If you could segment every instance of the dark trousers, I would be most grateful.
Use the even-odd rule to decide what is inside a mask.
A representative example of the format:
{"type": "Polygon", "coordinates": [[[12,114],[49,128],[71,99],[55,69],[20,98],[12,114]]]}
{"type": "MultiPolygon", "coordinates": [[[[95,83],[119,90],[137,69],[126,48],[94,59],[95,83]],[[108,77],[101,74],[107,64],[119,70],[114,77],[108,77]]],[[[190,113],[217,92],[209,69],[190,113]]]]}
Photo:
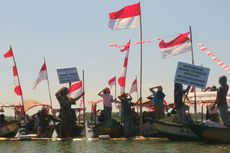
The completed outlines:
{"type": "Polygon", "coordinates": [[[104,106],[105,120],[111,120],[112,108],[110,107],[104,106]]]}

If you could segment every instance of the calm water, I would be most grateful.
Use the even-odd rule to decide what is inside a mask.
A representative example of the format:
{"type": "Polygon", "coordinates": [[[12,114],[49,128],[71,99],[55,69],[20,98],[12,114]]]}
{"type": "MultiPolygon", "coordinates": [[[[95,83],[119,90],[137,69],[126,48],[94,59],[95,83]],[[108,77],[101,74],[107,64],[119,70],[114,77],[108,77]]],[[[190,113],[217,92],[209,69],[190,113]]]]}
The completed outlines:
{"type": "Polygon", "coordinates": [[[59,141],[54,142],[48,141],[0,141],[0,153],[230,153],[230,144],[209,144],[202,142],[176,142],[165,140],[144,140],[112,141],[108,140],[86,141],[65,141],[61,142],[59,141]]]}

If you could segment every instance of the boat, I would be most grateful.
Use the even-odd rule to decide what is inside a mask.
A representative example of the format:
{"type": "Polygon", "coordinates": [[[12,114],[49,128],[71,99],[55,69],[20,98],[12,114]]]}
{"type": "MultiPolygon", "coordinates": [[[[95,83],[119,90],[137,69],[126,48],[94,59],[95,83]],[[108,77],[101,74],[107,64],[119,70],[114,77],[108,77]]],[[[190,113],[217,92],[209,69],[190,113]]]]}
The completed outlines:
{"type": "Polygon", "coordinates": [[[223,143],[230,143],[230,128],[226,127],[222,127],[210,126],[203,124],[189,124],[188,126],[192,131],[194,133],[198,136],[203,140],[208,142],[223,143]]]}
{"type": "Polygon", "coordinates": [[[122,137],[123,135],[123,128],[120,123],[113,119],[106,121],[96,124],[93,128],[92,126],[93,133],[93,137],[95,138],[100,136],[101,135],[108,135],[112,138],[118,137],[122,137]]]}
{"type": "Polygon", "coordinates": [[[6,137],[8,138],[15,137],[15,136],[17,133],[20,126],[19,122],[17,120],[14,120],[10,121],[4,125],[3,124],[0,128],[0,137],[6,137]]]}
{"type": "MultiPolygon", "coordinates": [[[[187,124],[187,125],[192,131],[195,134],[202,139],[209,142],[225,142],[229,143],[230,141],[230,128],[224,127],[219,125],[218,123],[210,121],[207,120],[206,123],[196,124],[187,124]]],[[[196,98],[197,104],[201,105],[202,106],[212,106],[216,99],[217,93],[216,91],[208,91],[204,92],[196,92],[196,98]]],[[[188,103],[190,103],[190,105],[194,105],[195,98],[193,93],[189,93],[188,96],[188,103]]],[[[230,93],[229,91],[226,98],[228,103],[230,102],[230,93]]]]}
{"type": "Polygon", "coordinates": [[[168,117],[154,122],[154,126],[160,134],[161,135],[168,138],[168,139],[173,140],[179,140],[187,141],[196,140],[200,139],[197,135],[193,133],[189,127],[184,124],[178,123],[175,122],[174,116],[170,117],[168,117]]]}

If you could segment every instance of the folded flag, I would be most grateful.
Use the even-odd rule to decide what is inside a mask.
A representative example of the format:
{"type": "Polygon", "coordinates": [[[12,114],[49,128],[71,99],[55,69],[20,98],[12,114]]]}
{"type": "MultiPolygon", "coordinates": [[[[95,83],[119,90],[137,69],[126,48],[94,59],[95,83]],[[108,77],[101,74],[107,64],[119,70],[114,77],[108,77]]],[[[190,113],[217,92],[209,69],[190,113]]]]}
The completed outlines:
{"type": "Polygon", "coordinates": [[[33,88],[34,90],[38,84],[43,80],[47,80],[47,71],[46,64],[45,62],[42,66],[38,75],[38,78],[35,80],[33,88]]]}
{"type": "Polygon", "coordinates": [[[189,37],[188,39],[189,32],[183,34],[181,34],[178,36],[173,40],[169,42],[165,42],[164,40],[161,40],[159,44],[160,50],[161,50],[162,58],[166,58],[172,56],[173,56],[184,53],[190,51],[191,51],[191,42],[189,37]]]}
{"type": "Polygon", "coordinates": [[[109,22],[108,27],[113,30],[126,29],[131,29],[138,28],[140,25],[140,3],[136,3],[125,7],[121,9],[120,10],[115,12],[109,13],[109,22]]]}
{"type": "Polygon", "coordinates": [[[83,90],[82,81],[79,81],[75,83],[68,89],[68,95],[69,97],[74,99],[82,95],[83,94],[83,90]]]}

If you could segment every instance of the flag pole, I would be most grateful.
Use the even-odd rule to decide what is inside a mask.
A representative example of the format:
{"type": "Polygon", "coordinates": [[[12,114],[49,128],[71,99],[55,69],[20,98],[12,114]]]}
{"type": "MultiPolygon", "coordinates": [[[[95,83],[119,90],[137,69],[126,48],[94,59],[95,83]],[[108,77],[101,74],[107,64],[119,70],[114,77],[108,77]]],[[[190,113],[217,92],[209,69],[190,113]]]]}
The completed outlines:
{"type": "Polygon", "coordinates": [[[52,100],[51,96],[50,87],[48,75],[48,71],[45,58],[44,56],[44,63],[46,66],[46,71],[47,83],[49,95],[50,104],[51,106],[51,111],[53,109],[52,100]]]}
{"type": "MultiPolygon", "coordinates": [[[[138,84],[136,82],[136,84],[137,88],[136,86],[137,92],[137,101],[139,96],[138,91],[138,84]]],[[[136,76],[136,81],[137,79],[137,74],[136,76]]]]}
{"type": "MultiPolygon", "coordinates": [[[[192,33],[192,29],[190,24],[189,28],[190,32],[190,36],[191,48],[192,64],[192,65],[196,64],[194,62],[194,55],[193,48],[192,33]]],[[[194,86],[194,109],[195,117],[195,121],[197,121],[197,110],[196,95],[196,89],[194,86]]]]}
{"type": "MultiPolygon", "coordinates": [[[[129,46],[126,52],[126,56],[129,56],[130,47],[131,39],[129,39],[129,43],[128,41],[129,46]]],[[[125,92],[126,82],[127,69],[127,65],[126,67],[125,79],[124,90],[125,91],[120,91],[121,94],[125,92]]],[[[124,68],[124,65],[125,61],[124,61],[123,66],[124,68]]]]}
{"type": "MultiPolygon", "coordinates": [[[[140,43],[140,135],[142,135],[142,128],[143,120],[142,105],[142,50],[143,46],[142,48],[142,43],[140,43]]],[[[140,42],[142,42],[142,20],[141,9],[141,5],[140,7],[140,42]]],[[[140,6],[140,1],[139,4],[140,6]]]]}
{"type": "Polygon", "coordinates": [[[116,80],[117,78],[115,76],[115,103],[117,99],[116,98],[116,91],[117,87],[116,80]]]}
{"type": "Polygon", "coordinates": [[[24,120],[25,122],[25,109],[24,102],[23,93],[21,87],[20,81],[18,73],[17,66],[13,51],[11,45],[10,48],[12,50],[13,56],[13,61],[15,65],[17,73],[17,78],[19,87],[20,87],[21,95],[21,99],[23,110],[23,114],[24,120]]]}
{"type": "MultiPolygon", "coordinates": [[[[138,96],[139,98],[138,89],[138,84],[136,84],[137,88],[136,86],[137,92],[137,113],[139,112],[138,108],[139,110],[138,105],[138,96]]],[[[137,79],[137,74],[136,76],[136,81],[137,79]]]]}
{"type": "MultiPolygon", "coordinates": [[[[83,96],[83,119],[84,129],[84,134],[85,132],[84,136],[86,140],[86,125],[85,118],[86,120],[85,111],[85,94],[83,96]]],[[[82,81],[83,85],[83,93],[85,93],[85,83],[84,74],[84,69],[82,72],[82,77],[83,83],[82,81]]]]}

